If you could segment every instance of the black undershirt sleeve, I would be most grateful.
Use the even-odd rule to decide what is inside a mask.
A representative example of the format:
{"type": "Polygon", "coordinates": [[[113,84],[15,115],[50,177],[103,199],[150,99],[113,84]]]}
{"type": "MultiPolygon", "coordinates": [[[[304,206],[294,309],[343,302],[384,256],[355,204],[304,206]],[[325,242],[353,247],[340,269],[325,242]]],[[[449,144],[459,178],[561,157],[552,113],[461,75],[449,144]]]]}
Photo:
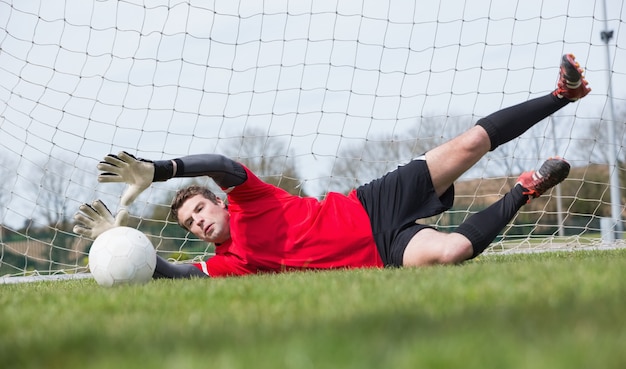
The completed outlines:
{"type": "Polygon", "coordinates": [[[191,155],[171,160],[164,160],[154,161],[155,171],[153,182],[165,181],[171,178],[182,177],[188,177],[209,176],[220,186],[224,188],[236,186],[244,183],[247,178],[247,174],[242,164],[235,161],[222,155],[216,154],[199,154],[195,155],[191,155]],[[174,161],[176,164],[176,172],[174,173],[174,161]]]}
{"type": "Polygon", "coordinates": [[[177,264],[171,263],[161,257],[157,255],[157,261],[155,269],[153,276],[154,279],[160,279],[165,278],[172,279],[191,278],[196,277],[201,278],[208,277],[208,275],[204,274],[201,270],[190,264],[177,264]]]}

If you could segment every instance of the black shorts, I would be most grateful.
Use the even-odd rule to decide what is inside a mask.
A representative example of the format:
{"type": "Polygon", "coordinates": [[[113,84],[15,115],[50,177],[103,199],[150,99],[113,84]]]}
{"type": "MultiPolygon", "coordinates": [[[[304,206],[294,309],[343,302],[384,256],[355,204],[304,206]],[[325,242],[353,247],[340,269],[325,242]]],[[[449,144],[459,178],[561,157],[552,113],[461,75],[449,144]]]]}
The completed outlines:
{"type": "Polygon", "coordinates": [[[368,213],[375,241],[382,260],[386,266],[402,266],[404,252],[411,238],[419,231],[430,226],[416,223],[417,220],[439,214],[451,208],[454,200],[454,189],[452,185],[440,198],[436,195],[424,157],[422,156],[371,182],[356,189],[357,196],[368,213]]]}

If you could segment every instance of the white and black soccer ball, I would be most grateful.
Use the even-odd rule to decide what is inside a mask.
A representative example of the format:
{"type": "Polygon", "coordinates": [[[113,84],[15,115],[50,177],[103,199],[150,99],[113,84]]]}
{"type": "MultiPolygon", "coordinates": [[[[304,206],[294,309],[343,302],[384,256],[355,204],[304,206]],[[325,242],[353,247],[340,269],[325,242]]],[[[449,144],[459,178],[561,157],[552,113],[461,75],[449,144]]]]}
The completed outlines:
{"type": "Polygon", "coordinates": [[[99,285],[108,287],[123,284],[145,284],[152,278],[156,264],[156,252],[152,244],[145,234],[133,228],[127,227],[114,227],[100,234],[92,244],[89,254],[88,264],[92,275],[99,285]]]}

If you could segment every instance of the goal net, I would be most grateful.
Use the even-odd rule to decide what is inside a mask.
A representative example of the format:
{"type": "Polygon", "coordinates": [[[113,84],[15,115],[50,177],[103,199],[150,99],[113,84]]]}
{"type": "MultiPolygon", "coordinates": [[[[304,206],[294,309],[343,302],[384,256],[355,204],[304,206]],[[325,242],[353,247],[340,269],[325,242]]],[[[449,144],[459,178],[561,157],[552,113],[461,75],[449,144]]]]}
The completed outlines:
{"type": "MultiPolygon", "coordinates": [[[[619,0],[606,0],[606,14],[602,1],[575,0],[554,2],[537,1],[450,0],[432,1],[214,1],[176,0],[164,1],[0,0],[0,277],[85,272],[90,241],[72,233],[73,217],[79,205],[101,199],[115,212],[124,186],[98,183],[96,165],[106,154],[124,150],[152,161],[200,153],[221,153],[244,162],[264,179],[299,195],[323,198],[328,191],[348,192],[473,126],[478,119],[501,108],[549,93],[555,88],[561,54],[573,53],[584,68],[593,91],[582,102],[571,104],[508,144],[490,153],[458,181],[456,202],[452,210],[428,221],[443,230],[451,230],[471,214],[487,206],[507,192],[522,171],[536,169],[548,156],[563,156],[573,165],[571,175],[563,184],[525,207],[487,252],[537,250],[620,245],[621,233],[602,238],[607,222],[612,227],[611,175],[618,175],[618,194],[624,197],[623,166],[610,161],[610,152],[623,162],[626,75],[625,6],[619,0]]],[[[209,257],[214,248],[195,239],[168,220],[168,205],[176,190],[190,181],[177,179],[152,185],[133,205],[131,223],[149,236],[161,256],[181,261],[209,257]]]]}

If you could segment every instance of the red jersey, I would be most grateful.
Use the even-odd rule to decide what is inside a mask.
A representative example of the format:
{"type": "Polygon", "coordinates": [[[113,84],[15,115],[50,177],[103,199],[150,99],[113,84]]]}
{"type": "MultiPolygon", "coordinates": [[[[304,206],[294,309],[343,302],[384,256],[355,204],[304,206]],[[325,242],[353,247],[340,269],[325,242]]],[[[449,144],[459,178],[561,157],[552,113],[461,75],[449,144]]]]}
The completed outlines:
{"type": "Polygon", "coordinates": [[[227,195],[230,218],[230,240],[222,244],[216,246],[216,255],[205,262],[197,265],[212,277],[242,275],[269,272],[275,273],[295,270],[373,267],[382,267],[383,263],[380,257],[373,237],[369,217],[353,190],[348,196],[331,192],[322,201],[312,198],[295,196],[278,187],[263,182],[246,167],[247,180],[242,184],[233,188],[227,195]]]}

